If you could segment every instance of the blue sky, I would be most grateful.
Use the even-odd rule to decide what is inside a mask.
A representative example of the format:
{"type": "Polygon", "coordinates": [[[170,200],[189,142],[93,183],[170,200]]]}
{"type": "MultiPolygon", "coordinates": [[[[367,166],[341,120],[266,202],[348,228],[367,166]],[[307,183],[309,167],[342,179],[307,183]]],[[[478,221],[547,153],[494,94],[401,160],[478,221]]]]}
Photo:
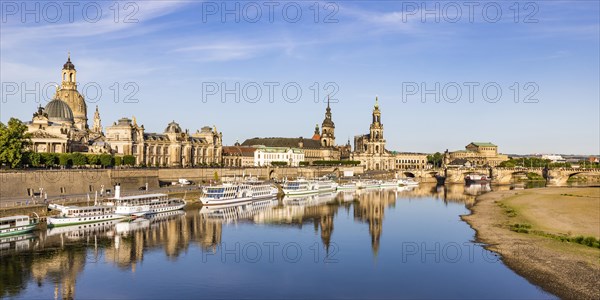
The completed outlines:
{"type": "Polygon", "coordinates": [[[273,19],[269,19],[269,2],[227,2],[225,8],[240,10],[224,16],[222,2],[162,1],[127,2],[99,1],[74,7],[69,21],[69,6],[48,7],[45,2],[5,2],[1,6],[1,80],[3,85],[0,120],[5,123],[11,116],[29,121],[38,104],[48,102],[53,93],[26,94],[22,88],[47,87],[60,80],[60,71],[69,51],[78,72],[79,87],[88,100],[88,118],[92,118],[95,105],[99,106],[104,127],[108,126],[119,118],[135,116],[148,132],[161,132],[172,119],[192,132],[206,125],[217,126],[227,144],[258,136],[311,137],[316,123],[323,121],[326,95],[331,93],[333,118],[336,125],[336,142],[342,144],[356,135],[368,132],[375,96],[379,97],[388,150],[430,152],[461,149],[472,140],[496,142],[504,153],[557,153],[598,154],[600,147],[600,26],[598,1],[552,1],[530,2],[476,2],[470,21],[469,6],[463,2],[352,1],[320,2],[316,23],[314,2],[274,2],[273,19]],[[422,88],[434,90],[437,82],[439,86],[438,104],[431,95],[420,94],[422,88]],[[238,95],[225,94],[221,87],[234,91],[237,83],[240,87],[238,95]],[[256,95],[256,86],[261,86],[262,96],[250,102],[256,95]],[[129,93],[138,103],[123,103],[129,93]],[[39,5],[37,13],[25,14],[23,8],[34,9],[39,5]],[[295,101],[295,86],[300,88],[302,96],[295,101]],[[214,86],[220,87],[212,96],[207,91],[214,86]],[[407,92],[416,86],[420,89],[414,95],[407,92]],[[481,96],[486,83],[488,99],[481,96]],[[537,99],[537,103],[523,103],[527,99],[537,99]],[[498,88],[503,96],[494,100],[498,88]],[[470,85],[474,91],[473,98],[469,99],[470,85]],[[294,23],[298,7],[302,13],[294,23]],[[17,83],[19,91],[9,92],[17,83]],[[287,83],[287,99],[282,93],[287,83]],[[269,98],[269,85],[275,94],[269,98]],[[99,87],[102,93],[98,96],[94,87],[99,87]],[[520,92],[515,104],[515,90],[520,92]],[[257,6],[262,14],[256,18],[257,6]],[[456,98],[458,86],[462,95],[456,98]]]}

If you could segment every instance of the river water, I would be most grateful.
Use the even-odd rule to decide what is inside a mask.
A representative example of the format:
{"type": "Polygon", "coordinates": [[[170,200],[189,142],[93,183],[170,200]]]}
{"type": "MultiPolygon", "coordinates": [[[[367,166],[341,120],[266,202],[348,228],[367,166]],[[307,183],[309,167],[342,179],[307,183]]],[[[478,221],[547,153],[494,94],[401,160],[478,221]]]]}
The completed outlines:
{"type": "Polygon", "coordinates": [[[494,253],[484,250],[474,239],[475,232],[459,216],[468,213],[476,195],[494,189],[487,186],[441,186],[423,185],[413,189],[375,189],[299,198],[260,201],[217,209],[191,208],[182,211],[129,222],[45,229],[12,240],[0,239],[0,298],[185,298],[529,298],[555,298],[508,269],[494,253]]]}

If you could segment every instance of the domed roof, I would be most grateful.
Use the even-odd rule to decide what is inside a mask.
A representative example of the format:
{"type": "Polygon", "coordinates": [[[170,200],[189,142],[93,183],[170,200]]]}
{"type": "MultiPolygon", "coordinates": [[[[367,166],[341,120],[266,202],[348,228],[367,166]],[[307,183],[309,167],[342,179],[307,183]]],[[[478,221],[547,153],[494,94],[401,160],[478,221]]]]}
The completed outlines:
{"type": "Polygon", "coordinates": [[[178,123],[177,123],[173,121],[171,123],[170,122],[164,132],[167,133],[181,133],[182,131],[178,123]]]}
{"type": "Polygon", "coordinates": [[[74,117],[72,111],[67,103],[63,101],[58,99],[54,99],[47,104],[44,110],[47,113],[49,121],[54,122],[73,122],[74,117]]]}
{"type": "Polygon", "coordinates": [[[75,70],[75,66],[74,65],[71,61],[70,58],[70,54],[67,61],[63,66],[63,69],[70,70],[75,70]]]}

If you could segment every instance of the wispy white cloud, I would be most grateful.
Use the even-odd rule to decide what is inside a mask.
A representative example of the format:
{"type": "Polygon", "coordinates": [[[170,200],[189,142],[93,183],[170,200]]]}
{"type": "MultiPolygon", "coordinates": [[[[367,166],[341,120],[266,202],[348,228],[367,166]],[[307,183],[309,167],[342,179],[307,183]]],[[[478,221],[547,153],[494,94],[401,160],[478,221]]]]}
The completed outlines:
{"type": "Polygon", "coordinates": [[[121,33],[120,37],[124,37],[145,34],[152,31],[160,29],[161,27],[147,24],[152,20],[162,16],[168,15],[190,4],[190,2],[184,1],[144,1],[134,3],[138,9],[136,13],[127,18],[128,22],[124,22],[125,18],[123,12],[119,17],[118,22],[115,22],[114,11],[105,6],[102,10],[103,14],[97,22],[91,22],[84,20],[77,20],[73,22],[53,23],[26,24],[14,23],[4,26],[0,29],[2,38],[1,49],[5,50],[10,48],[21,47],[31,41],[42,42],[54,42],[65,39],[94,37],[99,36],[113,38],[117,37],[115,33],[121,33]]]}

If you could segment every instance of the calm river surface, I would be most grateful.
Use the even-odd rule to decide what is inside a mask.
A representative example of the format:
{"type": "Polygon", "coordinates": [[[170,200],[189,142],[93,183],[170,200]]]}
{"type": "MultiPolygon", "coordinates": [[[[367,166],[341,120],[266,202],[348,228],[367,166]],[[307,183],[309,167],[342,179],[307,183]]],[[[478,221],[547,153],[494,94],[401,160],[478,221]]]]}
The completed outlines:
{"type": "Polygon", "coordinates": [[[413,190],[399,189],[381,189],[323,195],[311,197],[261,201],[219,209],[192,209],[151,218],[81,229],[65,227],[38,231],[20,241],[0,240],[0,297],[20,298],[260,298],[555,298],[508,269],[493,253],[473,242],[475,233],[459,216],[467,214],[476,194],[487,191],[489,187],[472,186],[468,188],[459,185],[446,187],[424,185],[413,190]]]}

